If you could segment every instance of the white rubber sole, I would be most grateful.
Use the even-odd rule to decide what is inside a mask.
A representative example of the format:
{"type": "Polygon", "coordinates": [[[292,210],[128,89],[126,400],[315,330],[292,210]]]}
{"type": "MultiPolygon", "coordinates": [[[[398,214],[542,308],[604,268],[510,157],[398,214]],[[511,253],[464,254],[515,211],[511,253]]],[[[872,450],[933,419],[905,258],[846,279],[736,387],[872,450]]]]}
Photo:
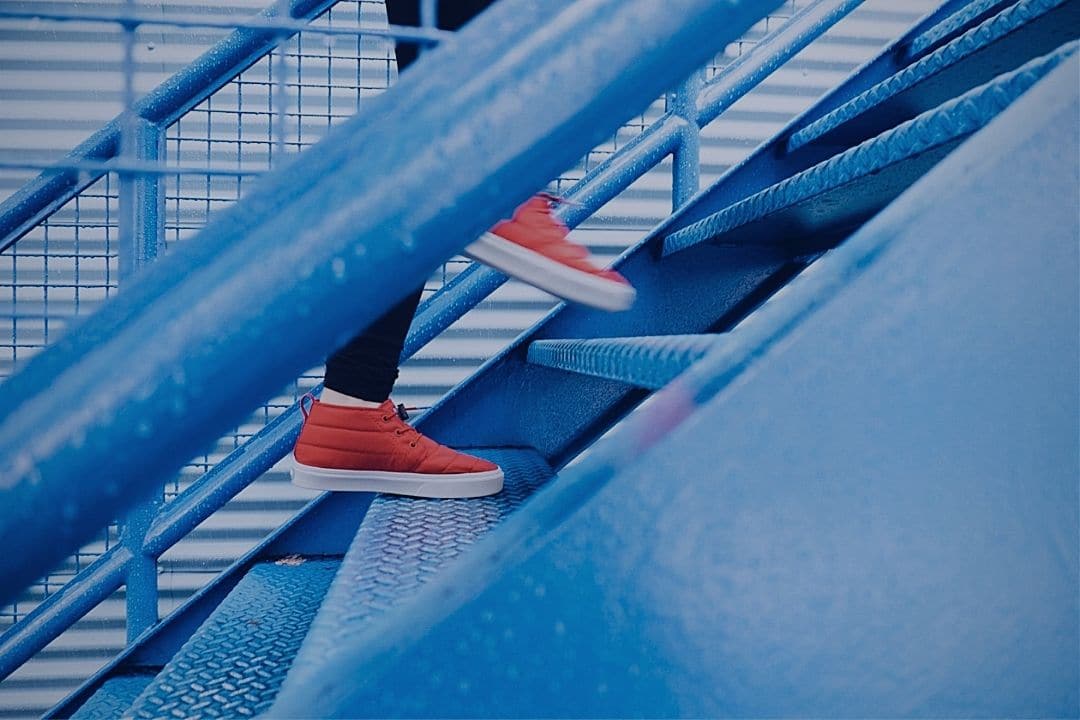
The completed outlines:
{"type": "Polygon", "coordinates": [[[533,286],[566,300],[609,311],[620,311],[628,309],[636,299],[636,291],[628,285],[575,270],[496,235],[488,232],[466,248],[463,254],[533,286]]]}
{"type": "Polygon", "coordinates": [[[501,469],[475,473],[436,475],[397,472],[330,469],[304,465],[290,455],[292,484],[309,489],[350,492],[375,492],[426,498],[471,498],[492,495],[502,491],[504,475],[501,469]]]}

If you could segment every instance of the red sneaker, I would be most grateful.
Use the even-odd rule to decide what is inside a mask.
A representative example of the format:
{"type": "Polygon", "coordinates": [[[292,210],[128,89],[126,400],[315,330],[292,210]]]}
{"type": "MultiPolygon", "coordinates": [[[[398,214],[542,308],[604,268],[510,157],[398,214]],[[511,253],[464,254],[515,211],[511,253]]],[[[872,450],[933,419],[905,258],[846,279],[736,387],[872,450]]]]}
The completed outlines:
{"type": "Polygon", "coordinates": [[[387,493],[432,498],[457,498],[478,497],[498,493],[503,488],[503,472],[496,464],[447,448],[424,436],[404,421],[390,400],[375,408],[358,408],[324,404],[313,399],[310,411],[301,404],[306,419],[293,452],[292,483],[302,487],[325,490],[387,493]]]}
{"type": "Polygon", "coordinates": [[[551,213],[551,203],[560,201],[553,196],[544,194],[535,196],[516,209],[511,220],[501,222],[467,248],[465,255],[563,299],[610,311],[625,310],[633,304],[636,294],[634,288],[617,272],[599,268],[591,262],[586,248],[569,240],[567,227],[551,213]]]}

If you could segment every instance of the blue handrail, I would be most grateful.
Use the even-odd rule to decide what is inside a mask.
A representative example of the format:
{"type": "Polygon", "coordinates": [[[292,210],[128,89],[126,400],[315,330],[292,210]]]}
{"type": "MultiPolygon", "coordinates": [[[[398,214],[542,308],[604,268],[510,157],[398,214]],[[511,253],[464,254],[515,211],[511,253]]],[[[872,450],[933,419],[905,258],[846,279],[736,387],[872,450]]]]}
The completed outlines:
{"type": "MultiPolygon", "coordinates": [[[[163,509],[147,531],[141,551],[142,556],[155,559],[282,458],[290,450],[301,425],[298,407],[293,406],[218,464],[163,509]]],[[[697,100],[697,125],[704,127],[822,33],[857,7],[862,0],[816,0],[763,38],[755,46],[724,67],[703,87],[697,100]]],[[[131,549],[117,546],[86,568],[59,591],[49,596],[22,621],[0,636],[0,679],[9,674],[124,582],[127,563],[132,556],[131,549]]],[[[574,227],[672,152],[679,139],[684,119],[669,113],[596,167],[566,193],[575,204],[561,206],[565,222],[574,227]]],[[[504,275],[488,268],[474,264],[421,305],[402,355],[407,359],[506,281],[504,275]]]]}
{"type": "Polygon", "coordinates": [[[614,130],[622,119],[643,107],[775,5],[768,2],[601,0],[562,3],[504,0],[433,52],[427,53],[393,91],[375,100],[367,114],[344,123],[306,153],[271,174],[254,191],[182,247],[153,265],[99,312],[29,363],[13,380],[1,406],[0,463],[5,481],[0,490],[0,543],[25,550],[0,557],[0,602],[5,602],[219,435],[266,395],[318,361],[359,325],[365,325],[545,182],[590,149],[593,139],[614,130]],[[99,331],[117,315],[130,318],[109,337],[99,331]],[[287,334],[292,340],[265,352],[267,342],[287,334]],[[210,392],[227,376],[228,392],[210,392]],[[397,181],[392,189],[380,180],[392,173],[397,181]]]}

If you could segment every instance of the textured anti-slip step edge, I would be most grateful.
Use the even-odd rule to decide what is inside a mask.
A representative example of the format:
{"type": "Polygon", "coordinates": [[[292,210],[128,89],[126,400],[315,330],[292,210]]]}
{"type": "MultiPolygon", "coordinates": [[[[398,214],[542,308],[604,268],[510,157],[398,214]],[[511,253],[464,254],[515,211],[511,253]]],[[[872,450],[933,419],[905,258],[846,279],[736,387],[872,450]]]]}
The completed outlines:
{"type": "Polygon", "coordinates": [[[553,472],[541,456],[531,449],[468,449],[470,453],[497,463],[505,473],[505,486],[501,493],[490,497],[464,500],[432,500],[380,495],[371,505],[294,663],[281,693],[304,692],[318,671],[341,645],[342,640],[363,631],[375,617],[414,594],[447,564],[462,554],[477,540],[499,524],[540,487],[553,478],[553,472]]]}
{"type": "Polygon", "coordinates": [[[124,718],[221,717],[255,716],[269,707],[291,663],[340,564],[338,560],[310,560],[297,557],[255,565],[135,701],[124,718]]]}
{"type": "Polygon", "coordinates": [[[793,134],[788,141],[788,152],[794,151],[825,135],[843,124],[950,67],[1035,19],[1066,3],[1069,0],[1024,0],[1018,4],[991,18],[922,59],[869,89],[793,134]]]}
{"type": "Polygon", "coordinates": [[[666,256],[700,243],[716,239],[725,233],[843,185],[878,172],[893,164],[970,135],[983,127],[1014,100],[1065,59],[1074,54],[1078,43],[1072,42],[1054,52],[1031,61],[1015,71],[1005,74],[907,122],[826,161],[795,175],[698,222],[671,234],[664,241],[663,252],[666,256]]]}
{"type": "Polygon", "coordinates": [[[920,54],[945,38],[959,31],[977,18],[996,9],[1009,5],[1014,0],[974,0],[924,32],[912,41],[909,52],[912,56],[920,54]]]}
{"type": "Polygon", "coordinates": [[[713,348],[720,339],[715,335],[672,335],[597,339],[539,340],[530,344],[527,359],[531,363],[561,370],[621,381],[640,387],[655,390],[664,386],[713,348]]]}
{"type": "Polygon", "coordinates": [[[119,717],[130,708],[135,700],[154,679],[154,675],[148,673],[115,677],[107,680],[79,710],[72,715],[73,720],[113,720],[119,717]]]}

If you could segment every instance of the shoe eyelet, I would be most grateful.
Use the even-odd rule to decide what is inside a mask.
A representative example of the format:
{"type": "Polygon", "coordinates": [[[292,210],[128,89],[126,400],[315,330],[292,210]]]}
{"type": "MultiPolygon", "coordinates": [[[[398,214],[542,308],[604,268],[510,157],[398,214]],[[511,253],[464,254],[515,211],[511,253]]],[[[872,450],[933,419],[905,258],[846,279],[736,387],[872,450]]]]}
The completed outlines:
{"type": "Polygon", "coordinates": [[[417,447],[417,443],[413,442],[411,442],[409,443],[410,447],[415,448],[417,447]]]}
{"type": "Polygon", "coordinates": [[[381,418],[384,422],[388,422],[391,420],[390,416],[385,415],[381,418]]]}

